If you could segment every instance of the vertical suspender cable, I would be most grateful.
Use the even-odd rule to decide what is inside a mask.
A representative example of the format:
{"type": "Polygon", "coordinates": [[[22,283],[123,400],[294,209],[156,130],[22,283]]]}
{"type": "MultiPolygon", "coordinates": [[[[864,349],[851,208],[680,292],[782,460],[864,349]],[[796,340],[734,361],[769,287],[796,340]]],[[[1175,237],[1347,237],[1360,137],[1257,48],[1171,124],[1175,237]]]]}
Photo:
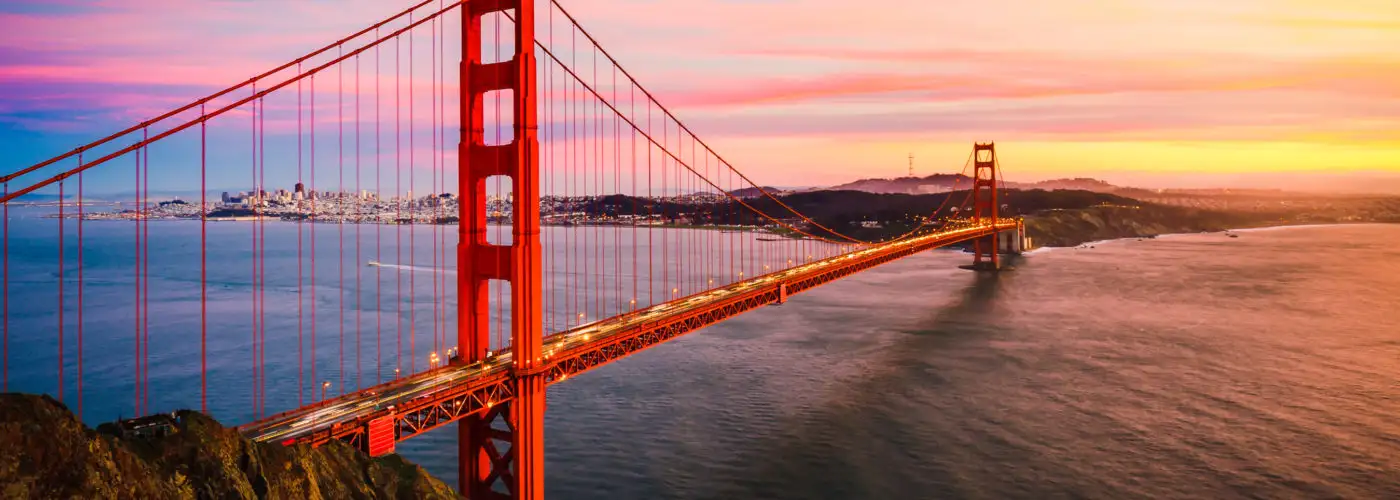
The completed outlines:
{"type": "MultiPolygon", "coordinates": [[[[3,339],[3,358],[0,362],[3,366],[0,370],[0,390],[9,392],[8,379],[9,355],[8,351],[9,339],[9,285],[9,244],[8,222],[9,218],[9,201],[4,201],[3,206],[3,241],[0,246],[3,246],[3,268],[0,287],[0,302],[4,302],[0,306],[3,310],[3,339]]],[[[8,182],[5,182],[3,187],[5,195],[9,195],[8,182]]]]}
{"type": "Polygon", "coordinates": [[[395,179],[396,186],[394,201],[395,225],[395,239],[396,261],[395,274],[397,291],[395,300],[397,313],[395,319],[397,335],[396,346],[397,354],[396,379],[403,367],[403,335],[402,266],[402,230],[401,226],[403,201],[402,184],[402,168],[401,164],[402,150],[400,142],[402,137],[402,123],[400,113],[401,109],[400,100],[402,94],[401,55],[401,38],[396,36],[395,41],[395,179]]]}
{"type": "MultiPolygon", "coordinates": [[[[338,371],[339,385],[339,393],[343,395],[345,387],[345,338],[345,304],[344,225],[346,214],[345,208],[346,204],[344,178],[344,81],[343,74],[344,64],[337,64],[337,105],[338,157],[338,191],[334,199],[337,216],[336,220],[338,243],[338,283],[337,294],[339,309],[338,327],[339,361],[338,371]]],[[[338,51],[343,54],[343,44],[338,51]]]]}
{"type": "MultiPolygon", "coordinates": [[[[149,360],[150,356],[149,315],[149,242],[149,160],[150,156],[148,146],[143,146],[142,165],[142,202],[143,208],[141,221],[142,229],[142,292],[141,296],[143,313],[142,318],[143,341],[142,362],[142,392],[143,409],[149,412],[151,407],[149,389],[150,371],[149,360]]],[[[143,142],[149,139],[147,129],[144,133],[143,142]]]]}
{"type": "Polygon", "coordinates": [[[207,398],[207,258],[207,124],[205,106],[201,104],[200,161],[201,170],[200,179],[200,304],[200,407],[202,413],[208,414],[207,398]]]}
{"type": "MultiPolygon", "coordinates": [[[[84,310],[83,304],[84,296],[84,223],[85,209],[83,173],[80,171],[78,175],[78,201],[77,228],[78,245],[77,252],[78,256],[77,277],[77,367],[76,386],[77,394],[77,416],[81,422],[83,415],[83,370],[84,310]]],[[[82,165],[83,155],[79,152],[78,163],[82,165]]]]}
{"type": "MultiPolygon", "coordinates": [[[[304,390],[305,386],[303,371],[305,366],[303,348],[303,312],[304,304],[303,289],[304,285],[303,270],[303,223],[306,217],[299,217],[297,221],[297,302],[298,307],[297,384],[298,406],[304,406],[304,390]]],[[[297,192],[293,192],[293,198],[297,204],[299,211],[306,194],[304,189],[302,173],[303,163],[303,88],[300,77],[297,82],[297,169],[297,184],[295,188],[301,190],[301,199],[298,199],[297,192]]],[[[301,64],[298,63],[298,75],[301,75],[301,64]]]]}
{"type": "MultiPolygon", "coordinates": [[[[416,214],[417,213],[415,200],[412,195],[414,184],[416,166],[415,161],[415,133],[416,129],[414,103],[414,53],[414,38],[411,30],[408,34],[409,48],[409,65],[408,108],[409,112],[408,125],[409,152],[408,173],[409,187],[408,191],[409,227],[409,262],[410,268],[416,264],[415,240],[416,214]]],[[[416,373],[416,336],[415,321],[416,273],[412,272],[409,275],[409,308],[408,319],[409,339],[410,373],[416,373]]],[[[410,13],[410,24],[414,15],[410,13]]]]}
{"type": "Polygon", "coordinates": [[[354,115],[355,129],[355,191],[354,195],[355,219],[355,328],[355,362],[356,368],[355,381],[356,391],[362,388],[361,335],[362,299],[361,286],[362,280],[361,261],[361,229],[363,213],[362,208],[366,201],[363,196],[361,181],[361,130],[360,126],[361,90],[360,82],[361,78],[360,55],[355,56],[355,111],[354,115]]]}
{"type": "MultiPolygon", "coordinates": [[[[614,257],[613,275],[615,292],[610,304],[617,304],[622,297],[621,244],[621,235],[622,231],[615,217],[612,229],[614,236],[614,246],[612,250],[614,257]]],[[[613,116],[614,128],[613,141],[614,195],[621,195],[620,174],[620,164],[621,120],[613,116]]],[[[613,102],[617,102],[616,72],[615,67],[612,74],[613,80],[613,102]]],[[[621,215],[621,205],[619,204],[613,207],[613,216],[621,215]]]]}
{"type": "MultiPolygon", "coordinates": [[[[382,262],[382,233],[383,221],[378,207],[383,201],[381,166],[382,154],[381,141],[382,135],[381,131],[382,67],[380,53],[380,45],[375,45],[375,66],[376,70],[375,89],[375,193],[376,206],[375,235],[376,240],[375,255],[376,262],[382,262]]],[[[382,315],[383,311],[381,291],[382,279],[382,266],[375,266],[375,275],[376,340],[375,347],[376,383],[382,382],[382,315]]],[[[376,40],[380,36],[376,28],[376,40]]]]}
{"type": "MultiPolygon", "coordinates": [[[[266,350],[267,344],[266,333],[267,329],[266,270],[266,217],[258,217],[259,242],[258,259],[260,260],[259,267],[259,354],[259,378],[261,385],[260,389],[259,414],[266,415],[266,397],[268,383],[266,373],[266,350]]],[[[259,98],[258,105],[260,109],[259,118],[259,186],[260,202],[267,197],[265,132],[266,110],[265,98],[259,98]]]]}
{"type": "Polygon", "coordinates": [[[135,286],[133,326],[135,351],[134,356],[134,412],[136,416],[143,415],[141,401],[141,307],[140,294],[141,290],[140,281],[140,250],[141,240],[140,235],[141,201],[140,178],[141,150],[135,150],[134,178],[135,195],[134,204],[135,215],[133,219],[134,257],[133,277],[135,286]]]}
{"type": "MultiPolygon", "coordinates": [[[[636,146],[637,132],[634,127],[631,131],[631,138],[629,159],[631,164],[631,190],[632,208],[631,212],[632,238],[631,244],[632,248],[632,290],[630,302],[630,311],[635,311],[637,307],[638,287],[638,237],[637,232],[639,211],[636,205],[636,200],[639,195],[637,183],[637,159],[636,146]]],[[[629,92],[630,117],[634,122],[636,118],[635,93],[635,85],[630,85],[629,92]]]]}
{"type": "Polygon", "coordinates": [[[316,336],[317,332],[316,317],[319,300],[316,278],[316,238],[317,212],[316,202],[320,194],[316,189],[316,78],[314,73],[310,78],[309,85],[310,100],[309,121],[309,155],[310,185],[306,192],[306,196],[309,200],[309,212],[308,216],[309,226],[310,263],[309,284],[311,295],[308,299],[310,305],[309,320],[309,342],[310,380],[313,385],[313,398],[317,393],[314,388],[318,384],[316,374],[318,355],[316,344],[316,336]]]}
{"type": "MultiPolygon", "coordinates": [[[[257,361],[258,338],[257,333],[258,302],[257,289],[257,246],[258,238],[256,222],[249,225],[252,235],[250,242],[251,264],[250,269],[251,317],[251,382],[252,386],[251,395],[251,406],[254,419],[258,418],[259,383],[257,361]]],[[[251,191],[247,200],[253,211],[255,221],[258,217],[258,190],[256,170],[257,164],[257,122],[258,108],[255,100],[251,104],[251,132],[250,136],[251,148],[251,162],[250,166],[251,180],[251,191]]],[[[257,95],[257,85],[255,81],[252,86],[253,95],[257,95]]]]}
{"type": "Polygon", "coordinates": [[[65,264],[64,260],[65,248],[64,206],[66,203],[64,199],[64,181],[59,181],[58,221],[58,238],[57,265],[58,269],[57,292],[57,344],[58,348],[57,355],[57,398],[61,403],[64,399],[64,341],[65,305],[64,296],[65,264]]]}

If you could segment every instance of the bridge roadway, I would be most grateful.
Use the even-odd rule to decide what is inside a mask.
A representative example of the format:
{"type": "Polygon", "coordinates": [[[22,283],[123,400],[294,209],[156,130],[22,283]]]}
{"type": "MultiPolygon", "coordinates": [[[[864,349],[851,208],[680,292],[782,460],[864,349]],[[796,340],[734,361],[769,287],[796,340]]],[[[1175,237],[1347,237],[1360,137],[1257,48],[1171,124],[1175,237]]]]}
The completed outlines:
{"type": "MultiPolygon", "coordinates": [[[[784,301],[787,295],[799,293],[825,283],[909,255],[1017,228],[1017,221],[1003,218],[996,224],[970,224],[868,248],[771,273],[546,336],[543,341],[544,361],[537,370],[552,384],[656,344],[765,305],[784,301]]],[[[259,442],[306,443],[316,446],[336,438],[366,448],[370,421],[392,418],[395,441],[401,441],[487,409],[512,398],[512,354],[508,348],[473,364],[455,363],[239,426],[244,435],[259,442]]]]}

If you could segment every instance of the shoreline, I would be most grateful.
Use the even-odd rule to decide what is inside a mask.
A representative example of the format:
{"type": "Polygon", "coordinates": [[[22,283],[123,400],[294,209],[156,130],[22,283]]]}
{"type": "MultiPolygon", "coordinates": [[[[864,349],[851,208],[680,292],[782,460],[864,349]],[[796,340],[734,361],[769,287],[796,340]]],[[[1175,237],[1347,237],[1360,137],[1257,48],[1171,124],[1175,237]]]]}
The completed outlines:
{"type": "MultiPolygon", "coordinates": [[[[1400,222],[1372,221],[1352,221],[1348,222],[1243,225],[1237,227],[1200,231],[1184,231],[1122,236],[1085,241],[1074,245],[1053,245],[1041,246],[1023,253],[1023,255],[1033,255],[1049,249],[1070,249],[1096,246],[1122,240],[1170,238],[1196,234],[1213,234],[1273,231],[1291,228],[1312,228],[1357,225],[1373,225],[1400,224],[1400,222]]],[[[691,224],[623,224],[601,223],[551,223],[542,221],[541,226],[553,228],[582,227],[613,227],[625,229],[683,229],[703,231],[719,231],[723,233],[754,233],[760,235],[760,241],[797,241],[809,238],[794,238],[784,232],[757,226],[703,225],[691,224]]],[[[209,222],[249,222],[303,224],[401,226],[459,226],[456,221],[440,223],[436,222],[401,223],[384,220],[346,221],[307,219],[287,219],[269,216],[234,216],[230,217],[213,217],[202,220],[209,222]]],[[[201,222],[199,217],[164,217],[144,219],[129,217],[106,217],[92,218],[91,213],[80,220],[120,222],[178,221],[201,222]]],[[[67,214],[63,218],[78,219],[77,214],[67,214]]],[[[509,226],[509,224],[488,223],[488,226],[509,226]]],[[[1074,230],[1066,235],[1072,242],[1074,230]]],[[[52,214],[45,218],[58,218],[52,214]]]]}
{"type": "MultiPolygon", "coordinates": [[[[679,229],[713,231],[719,231],[723,233],[765,233],[774,235],[785,240],[795,240],[807,238],[795,238],[760,227],[752,226],[724,226],[685,224],[620,224],[574,223],[567,224],[542,222],[541,227],[606,227],[648,229],[679,229]]],[[[233,217],[211,217],[203,220],[209,222],[252,222],[302,224],[351,225],[415,226],[458,226],[458,222],[442,223],[427,222],[401,223],[382,221],[340,221],[305,219],[299,220],[290,220],[279,217],[237,216],[233,217]]],[[[162,217],[145,219],[129,217],[118,218],[98,217],[82,217],[82,222],[201,222],[199,217],[162,217]]],[[[77,214],[66,214],[62,219],[78,219],[77,214]]],[[[506,224],[488,222],[487,226],[511,226],[506,224]]],[[[57,215],[50,215],[41,218],[58,219],[57,215]]]]}
{"type": "Polygon", "coordinates": [[[1176,238],[1195,235],[1204,235],[1238,233],[1253,233],[1295,229],[1322,228],[1365,225],[1388,226],[1400,226],[1400,223],[1371,221],[1371,222],[1315,223],[1305,224],[1286,224],[1235,228],[1213,231],[1185,232],[1167,233],[1151,236],[1131,236],[1089,241],[1073,246],[1051,246],[1039,247],[1022,253],[1023,256],[1030,256],[1055,250],[1063,250],[1078,249],[1132,240],[1146,240],[1176,238]]]}

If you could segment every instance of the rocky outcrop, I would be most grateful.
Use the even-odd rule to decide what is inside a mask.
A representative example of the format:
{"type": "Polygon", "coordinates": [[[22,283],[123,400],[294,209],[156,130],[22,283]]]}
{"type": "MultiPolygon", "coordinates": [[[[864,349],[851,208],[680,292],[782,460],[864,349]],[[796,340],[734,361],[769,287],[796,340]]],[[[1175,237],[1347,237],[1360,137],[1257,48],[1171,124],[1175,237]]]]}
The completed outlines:
{"type": "Polygon", "coordinates": [[[0,469],[0,498],[160,499],[212,498],[308,499],[460,498],[453,489],[395,454],[374,459],[338,441],[318,448],[254,443],[199,412],[179,411],[174,432],[163,437],[125,438],[87,428],[72,415],[64,405],[46,396],[0,394],[0,469]]]}

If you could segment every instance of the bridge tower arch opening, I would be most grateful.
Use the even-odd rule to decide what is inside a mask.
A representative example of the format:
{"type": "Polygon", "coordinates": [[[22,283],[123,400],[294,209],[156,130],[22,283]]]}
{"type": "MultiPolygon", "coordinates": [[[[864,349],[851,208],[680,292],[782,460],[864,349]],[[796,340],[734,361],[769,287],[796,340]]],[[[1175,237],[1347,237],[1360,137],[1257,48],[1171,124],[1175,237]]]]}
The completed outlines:
{"type": "Polygon", "coordinates": [[[490,349],[489,280],[500,280],[509,284],[513,398],[459,422],[459,485],[462,495],[472,499],[496,498],[543,499],[543,414],[545,410],[545,376],[539,369],[542,347],[542,268],[541,263],[539,149],[537,118],[537,70],[535,56],[535,5],[533,0],[476,0],[462,4],[461,121],[458,163],[461,196],[457,256],[459,309],[457,337],[461,362],[472,363],[486,359],[490,349]],[[486,179],[495,175],[509,178],[514,201],[510,242],[496,245],[487,242],[486,179]],[[483,17],[513,12],[514,56],[499,62],[483,62],[483,17]],[[511,95],[511,139],[509,143],[487,145],[485,130],[485,95],[499,90],[511,95]]]}

